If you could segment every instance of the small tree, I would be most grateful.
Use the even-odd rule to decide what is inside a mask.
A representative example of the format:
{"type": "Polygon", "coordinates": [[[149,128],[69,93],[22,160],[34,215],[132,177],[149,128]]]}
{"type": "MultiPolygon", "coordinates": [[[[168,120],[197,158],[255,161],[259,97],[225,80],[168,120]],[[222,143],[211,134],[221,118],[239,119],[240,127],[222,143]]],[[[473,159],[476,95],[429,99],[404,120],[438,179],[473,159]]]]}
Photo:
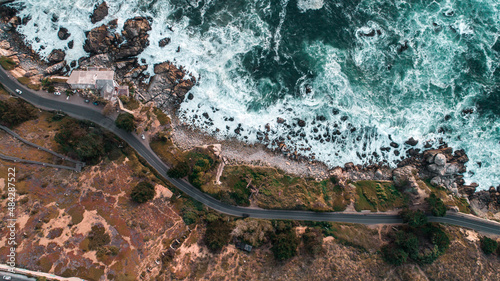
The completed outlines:
{"type": "Polygon", "coordinates": [[[136,127],[135,123],[134,122],[134,117],[132,114],[128,113],[120,113],[115,121],[115,125],[119,128],[124,130],[128,132],[132,132],[136,127]]]}
{"type": "Polygon", "coordinates": [[[271,249],[276,259],[281,261],[286,260],[296,255],[299,242],[298,238],[296,236],[295,232],[293,228],[274,235],[272,239],[272,243],[273,245],[271,249]]]}
{"type": "Polygon", "coordinates": [[[231,228],[230,224],[227,222],[219,219],[214,221],[207,223],[207,228],[205,233],[204,240],[208,248],[212,251],[217,251],[221,249],[228,244],[230,238],[231,228]]]}
{"type": "Polygon", "coordinates": [[[397,266],[401,265],[405,263],[408,257],[408,254],[403,250],[398,247],[390,246],[391,245],[386,245],[381,248],[383,258],[387,263],[392,264],[397,266]]]}
{"type": "Polygon", "coordinates": [[[498,245],[497,241],[487,237],[482,237],[480,241],[481,245],[481,249],[482,249],[484,253],[488,255],[494,253],[497,249],[498,245]]]}
{"type": "Polygon", "coordinates": [[[106,233],[105,230],[104,226],[101,224],[97,224],[93,226],[92,226],[91,230],[89,233],[88,237],[89,241],[88,248],[91,250],[96,250],[101,247],[107,244],[111,241],[109,234],[106,233]]]}
{"type": "Polygon", "coordinates": [[[155,187],[150,183],[146,181],[137,184],[132,190],[131,195],[131,199],[136,202],[141,204],[142,203],[146,202],[154,198],[155,194],[155,187]]]}
{"type": "Polygon", "coordinates": [[[430,209],[433,215],[436,216],[443,216],[445,215],[447,210],[445,205],[441,198],[438,198],[434,192],[432,193],[431,193],[429,197],[426,199],[430,206],[430,209]]]}
{"type": "Polygon", "coordinates": [[[314,256],[321,252],[321,251],[323,247],[323,238],[322,234],[320,230],[316,228],[307,228],[305,232],[302,237],[304,243],[304,247],[306,251],[310,254],[314,256]]]}
{"type": "Polygon", "coordinates": [[[187,176],[190,170],[189,164],[187,162],[183,161],[182,161],[178,163],[177,164],[167,171],[167,175],[172,178],[182,178],[187,176]]]}
{"type": "Polygon", "coordinates": [[[427,217],[423,211],[419,210],[415,211],[409,210],[405,210],[400,213],[400,214],[403,219],[403,222],[408,224],[409,226],[414,227],[420,227],[426,224],[427,222],[427,217]]]}

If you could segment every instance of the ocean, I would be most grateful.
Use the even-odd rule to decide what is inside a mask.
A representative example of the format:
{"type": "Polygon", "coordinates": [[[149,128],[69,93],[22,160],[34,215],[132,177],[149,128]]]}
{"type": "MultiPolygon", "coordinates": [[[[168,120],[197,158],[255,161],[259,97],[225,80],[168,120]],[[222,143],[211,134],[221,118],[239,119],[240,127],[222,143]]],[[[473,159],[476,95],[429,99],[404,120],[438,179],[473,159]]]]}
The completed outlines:
{"type": "Polygon", "coordinates": [[[126,19],[136,16],[151,16],[153,20],[149,46],[138,58],[145,59],[150,73],[154,64],[168,60],[183,66],[201,80],[191,91],[193,98],[183,101],[178,114],[183,121],[221,138],[234,137],[250,143],[264,142],[271,148],[278,147],[277,138],[291,150],[334,167],[351,161],[356,164],[385,163],[394,167],[409,148],[424,149],[425,143],[437,148],[442,140],[455,149],[464,149],[471,160],[467,165],[466,182],[477,182],[482,190],[500,184],[500,77],[499,73],[500,41],[500,2],[492,0],[476,1],[414,1],[368,0],[346,1],[314,0],[198,0],[108,0],[109,14],[102,22],[91,24],[89,17],[97,0],[20,0],[10,5],[21,9],[20,17],[32,17],[28,24],[17,27],[29,44],[44,57],[54,48],[66,49],[68,63],[86,55],[82,48],[86,31],[116,18],[121,28],[126,19]],[[58,40],[57,32],[61,26],[67,28],[72,35],[65,41],[58,40]],[[171,43],[162,49],[157,42],[165,37],[171,38],[171,43]],[[414,148],[404,143],[411,137],[419,141],[414,148]],[[67,40],[74,40],[75,48],[67,49],[67,40]],[[400,146],[396,149],[389,145],[393,142],[400,146]],[[285,123],[277,123],[278,118],[284,119],[285,123]]]}

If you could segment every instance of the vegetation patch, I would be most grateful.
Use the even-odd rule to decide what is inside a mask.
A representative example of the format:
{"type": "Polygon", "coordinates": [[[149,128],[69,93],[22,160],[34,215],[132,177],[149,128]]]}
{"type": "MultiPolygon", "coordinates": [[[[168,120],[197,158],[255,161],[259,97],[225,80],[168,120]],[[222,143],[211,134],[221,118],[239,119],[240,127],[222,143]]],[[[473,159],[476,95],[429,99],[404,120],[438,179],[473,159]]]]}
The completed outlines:
{"type": "Polygon", "coordinates": [[[3,56],[1,56],[0,59],[0,65],[6,70],[12,70],[16,67],[16,63],[10,58],[3,56]]]}
{"type": "Polygon", "coordinates": [[[282,171],[274,168],[264,167],[242,166],[226,166],[220,179],[221,185],[210,184],[204,187],[205,191],[217,195],[219,199],[228,203],[238,205],[248,205],[250,195],[254,192],[253,198],[259,207],[273,209],[304,209],[318,211],[344,211],[350,200],[349,194],[341,187],[330,180],[317,181],[289,175],[282,171]]]}
{"type": "Polygon", "coordinates": [[[144,181],[139,183],[132,189],[131,195],[131,199],[135,202],[140,203],[144,203],[154,198],[155,194],[155,186],[150,183],[151,182],[144,181]]]}
{"type": "Polygon", "coordinates": [[[220,250],[229,243],[230,235],[232,228],[230,224],[224,220],[218,219],[207,223],[207,226],[204,238],[204,242],[211,251],[215,252],[220,250]]]}
{"type": "Polygon", "coordinates": [[[134,121],[135,120],[133,115],[129,113],[125,112],[126,113],[120,113],[115,121],[115,125],[119,128],[124,130],[128,132],[132,132],[136,127],[136,125],[134,121]]]}
{"type": "Polygon", "coordinates": [[[121,96],[119,97],[122,103],[125,108],[130,110],[134,110],[138,108],[139,108],[140,104],[135,98],[123,96],[121,96]]]}
{"type": "Polygon", "coordinates": [[[56,142],[60,145],[62,151],[69,156],[91,164],[95,164],[99,162],[103,156],[107,155],[116,159],[115,153],[122,152],[121,148],[120,148],[122,141],[113,134],[107,131],[104,131],[90,122],[77,120],[65,117],[62,121],[61,129],[56,134],[54,138],[56,142]]]}
{"type": "Polygon", "coordinates": [[[155,107],[153,110],[153,111],[161,125],[163,126],[171,123],[171,121],[169,117],[160,109],[155,107]]]}
{"type": "Polygon", "coordinates": [[[9,98],[8,100],[0,101],[0,122],[4,125],[10,127],[14,127],[26,121],[38,118],[37,112],[33,106],[20,99],[16,98],[9,98]]]}
{"type": "Polygon", "coordinates": [[[359,181],[354,183],[356,190],[357,197],[355,203],[355,209],[358,211],[364,210],[379,211],[385,211],[397,208],[403,207],[405,201],[402,194],[397,190],[392,182],[368,181],[359,181]]]}

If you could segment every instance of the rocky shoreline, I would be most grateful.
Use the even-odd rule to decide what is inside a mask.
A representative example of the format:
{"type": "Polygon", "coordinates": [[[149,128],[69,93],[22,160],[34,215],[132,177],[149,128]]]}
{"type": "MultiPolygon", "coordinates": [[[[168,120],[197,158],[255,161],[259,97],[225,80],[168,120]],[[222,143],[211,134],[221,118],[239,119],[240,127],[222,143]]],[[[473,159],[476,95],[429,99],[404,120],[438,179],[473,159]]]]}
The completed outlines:
{"type": "MultiPolygon", "coordinates": [[[[87,32],[83,48],[90,56],[66,63],[64,50],[53,50],[47,58],[40,58],[30,47],[25,45],[21,36],[16,31],[17,26],[31,20],[18,18],[14,9],[1,5],[0,10],[3,31],[1,35],[2,40],[8,39],[8,43],[1,43],[1,55],[10,58],[19,65],[16,78],[23,77],[29,78],[35,87],[43,78],[60,75],[67,75],[73,68],[98,67],[115,70],[115,78],[120,84],[129,86],[144,103],[152,102],[158,107],[174,116],[184,98],[193,99],[189,91],[197,82],[196,78],[182,68],[168,61],[155,64],[152,75],[146,73],[147,68],[146,61],[138,61],[137,56],[150,44],[158,44],[161,48],[170,43],[170,38],[163,38],[158,42],[150,42],[148,33],[151,29],[151,19],[143,17],[136,17],[125,20],[122,32],[117,32],[117,19],[111,20],[87,32]]],[[[293,174],[321,179],[334,176],[342,180],[393,180],[397,185],[405,186],[411,192],[418,188],[417,179],[427,180],[435,186],[443,186],[458,197],[466,198],[477,215],[490,218],[500,219],[497,215],[500,208],[500,185],[486,190],[476,191],[478,184],[466,185],[463,178],[469,158],[462,149],[456,151],[444,144],[438,149],[427,150],[422,152],[413,148],[417,141],[411,138],[407,142],[401,153],[393,143],[394,152],[406,156],[394,170],[382,163],[365,166],[347,163],[342,167],[328,169],[324,164],[314,161],[314,156],[306,157],[290,150],[279,140],[269,140],[266,134],[259,136],[261,140],[274,144],[275,150],[271,150],[262,145],[249,145],[237,140],[219,140],[187,125],[174,118],[174,129],[173,140],[184,150],[200,145],[217,142],[223,145],[222,155],[230,164],[245,164],[276,167],[293,174]]],[[[93,23],[101,22],[108,14],[108,5],[104,2],[94,8],[94,12],[89,19],[93,23]]],[[[63,27],[58,30],[59,39],[66,42],[70,36],[67,29],[63,27]]],[[[300,128],[306,126],[305,121],[299,120],[297,124],[300,128]]],[[[71,39],[67,44],[68,48],[73,48],[74,43],[71,39]]],[[[284,124],[286,120],[278,118],[277,123],[284,124]]]]}

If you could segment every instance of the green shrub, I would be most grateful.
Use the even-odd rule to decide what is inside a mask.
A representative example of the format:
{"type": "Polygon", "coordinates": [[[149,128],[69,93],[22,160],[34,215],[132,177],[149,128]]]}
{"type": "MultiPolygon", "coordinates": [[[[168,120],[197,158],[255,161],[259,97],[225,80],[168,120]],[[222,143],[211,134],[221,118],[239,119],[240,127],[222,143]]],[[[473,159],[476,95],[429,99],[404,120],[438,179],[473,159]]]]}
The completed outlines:
{"type": "Polygon", "coordinates": [[[272,246],[271,251],[273,252],[275,259],[282,261],[291,258],[296,255],[299,242],[298,238],[297,238],[294,229],[290,229],[282,232],[279,232],[272,237],[272,246]]]}
{"type": "Polygon", "coordinates": [[[388,263],[394,265],[398,266],[403,264],[407,261],[408,255],[405,251],[397,247],[395,247],[391,245],[384,245],[381,250],[383,259],[388,263]]]}
{"type": "Polygon", "coordinates": [[[230,235],[232,229],[229,223],[223,220],[218,219],[214,221],[207,223],[207,227],[204,238],[205,243],[210,250],[215,252],[221,249],[229,243],[230,235]]]}
{"type": "Polygon", "coordinates": [[[447,210],[445,205],[441,198],[438,198],[434,192],[430,194],[430,196],[425,200],[429,203],[431,212],[435,216],[443,216],[445,215],[447,210]]]}
{"type": "Polygon", "coordinates": [[[34,107],[20,99],[14,98],[10,98],[5,101],[0,101],[0,122],[9,127],[13,127],[18,125],[26,121],[33,119],[37,117],[36,111],[34,107]]]}
{"type": "Polygon", "coordinates": [[[187,176],[190,170],[189,164],[187,162],[183,161],[182,161],[178,163],[177,164],[167,171],[167,175],[172,178],[183,178],[187,176]]]}
{"type": "Polygon", "coordinates": [[[97,250],[101,247],[107,244],[111,241],[109,234],[106,233],[105,230],[104,226],[101,224],[97,224],[93,226],[92,226],[91,230],[89,233],[88,238],[89,242],[88,246],[89,250],[97,250]]]}
{"type": "Polygon", "coordinates": [[[150,183],[146,181],[145,181],[138,183],[132,190],[131,195],[131,199],[136,202],[139,203],[143,203],[148,201],[154,198],[155,194],[155,187],[150,183]]]}
{"type": "Polygon", "coordinates": [[[16,63],[10,58],[3,56],[1,57],[0,58],[0,65],[6,70],[12,70],[16,67],[16,63]]]}
{"type": "Polygon", "coordinates": [[[482,249],[484,253],[488,255],[494,253],[497,249],[498,245],[497,241],[487,237],[482,237],[480,241],[481,245],[481,249],[482,249]]]}
{"type": "Polygon", "coordinates": [[[302,237],[304,243],[304,247],[306,251],[310,254],[314,256],[321,252],[321,251],[323,247],[323,237],[321,232],[322,231],[317,228],[307,228],[305,232],[302,237]]]}
{"type": "Polygon", "coordinates": [[[55,87],[51,85],[49,87],[48,85],[48,90],[46,90],[50,93],[54,93],[55,91],[55,87]]]}
{"type": "Polygon", "coordinates": [[[415,211],[409,210],[408,209],[403,211],[400,214],[403,219],[404,223],[406,223],[412,227],[420,227],[426,224],[427,222],[427,217],[423,211],[419,210],[415,211]]]}
{"type": "Polygon", "coordinates": [[[134,122],[134,117],[132,114],[128,113],[120,113],[115,121],[115,125],[119,128],[124,130],[128,132],[132,132],[136,127],[135,123],[134,122]]]}
{"type": "Polygon", "coordinates": [[[97,163],[102,155],[106,152],[106,146],[109,146],[108,142],[112,139],[104,136],[107,136],[99,129],[90,127],[90,123],[79,121],[67,120],[56,134],[54,138],[57,143],[61,146],[63,151],[67,153],[71,157],[75,157],[86,162],[97,163]]]}

